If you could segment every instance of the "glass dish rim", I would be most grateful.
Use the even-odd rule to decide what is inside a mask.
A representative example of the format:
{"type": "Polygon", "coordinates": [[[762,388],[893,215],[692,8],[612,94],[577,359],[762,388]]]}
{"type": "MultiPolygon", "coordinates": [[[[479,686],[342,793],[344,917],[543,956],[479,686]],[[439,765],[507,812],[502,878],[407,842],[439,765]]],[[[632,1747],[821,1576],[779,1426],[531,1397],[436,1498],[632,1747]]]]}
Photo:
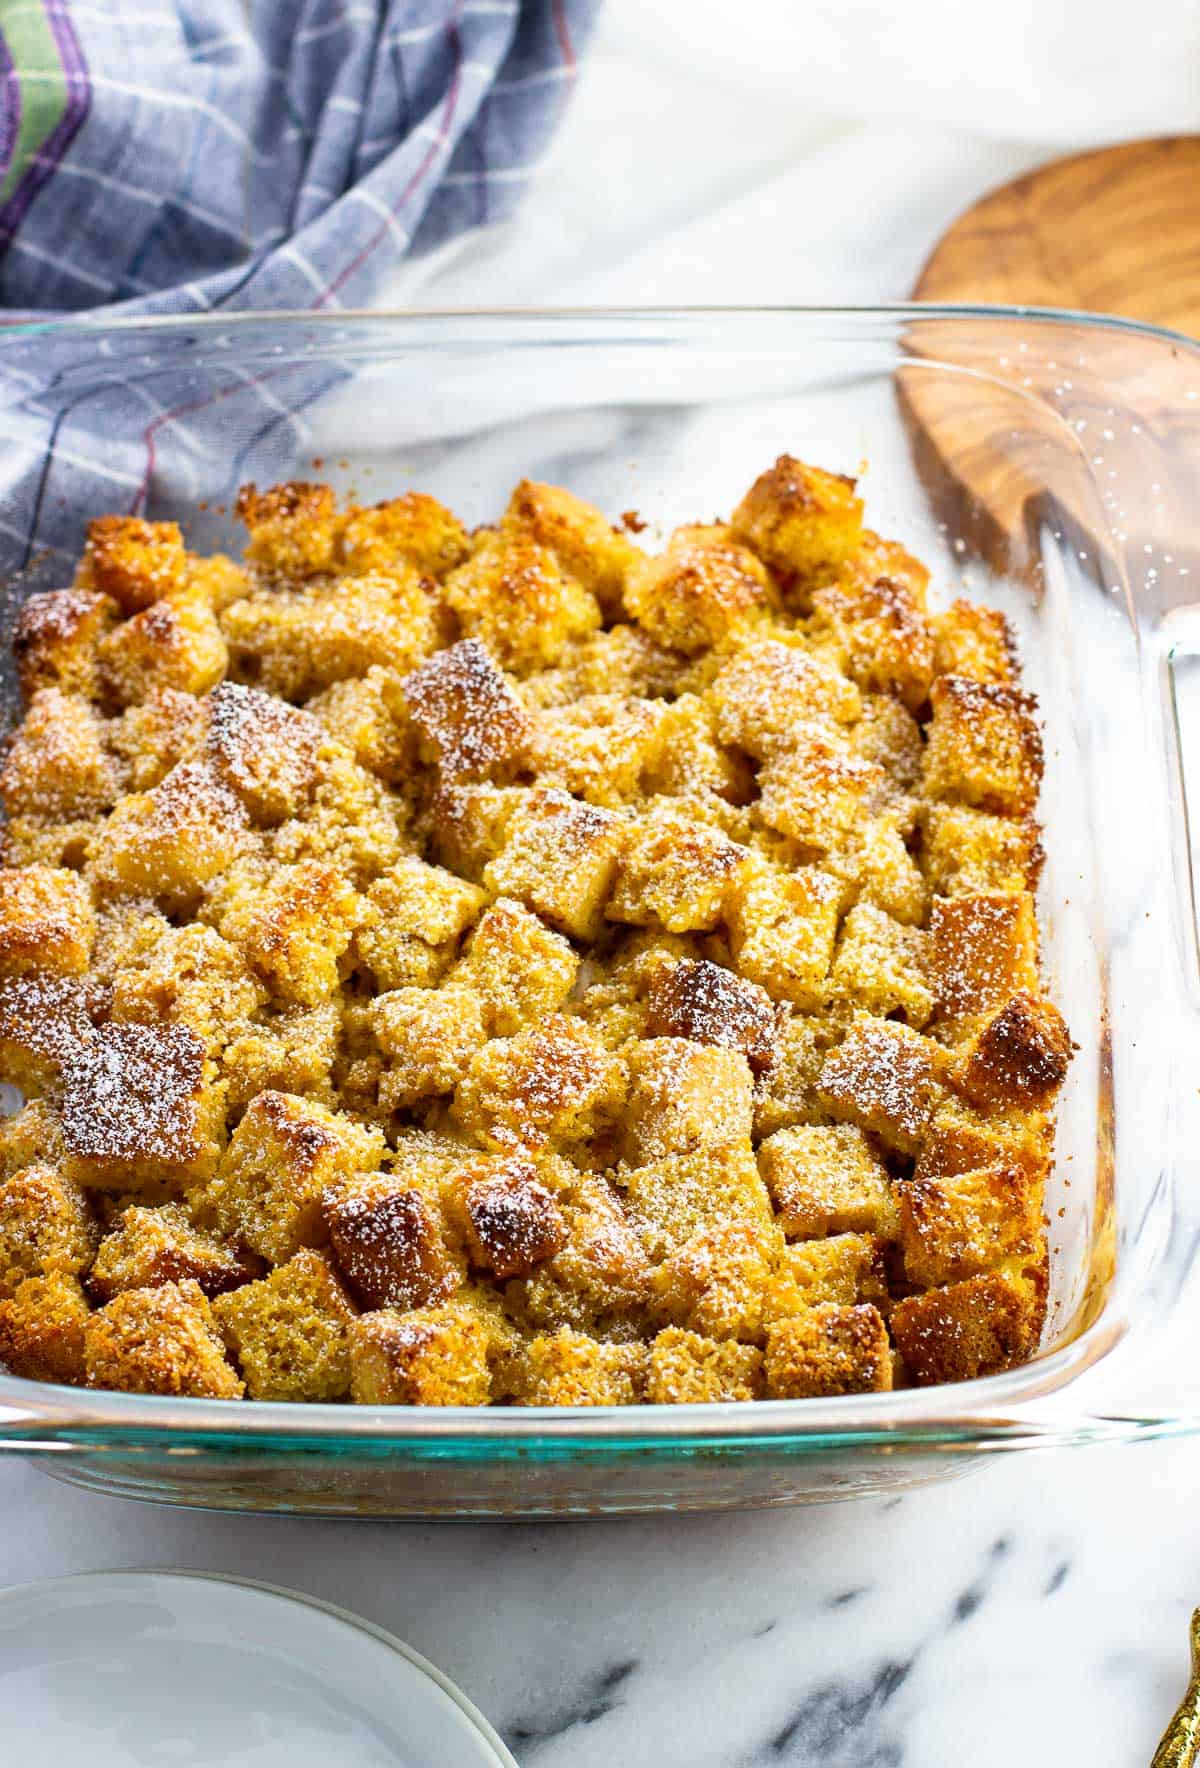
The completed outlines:
{"type": "MultiPolygon", "coordinates": [[[[930,1447],[983,1437],[1022,1439],[1140,1434],[1187,1427],[1184,1418],[1101,1417],[1083,1409],[1069,1420],[1007,1413],[1058,1392],[1109,1354],[1131,1325],[1120,1271],[1104,1312],[1067,1343],[1009,1371],[956,1384],[818,1399],[623,1407],[366,1407],[324,1403],[222,1401],[79,1389],[0,1374],[0,1446],[30,1449],[41,1434],[46,1448],[68,1448],[119,1438],[215,1440],[429,1447],[452,1442],[672,1445],[823,1439],[830,1445],[929,1439],[930,1447]]],[[[844,304],[668,304],[354,308],[320,312],[298,309],[110,317],[70,314],[0,323],[0,367],[5,343],[42,337],[198,333],[204,336],[312,329],[332,333],[376,327],[461,326],[591,323],[606,330],[648,323],[790,321],[815,326],[847,320],[891,324],[938,321],[1039,323],[1089,332],[1125,335],[1200,357],[1200,340],[1145,322],[1075,309],[1004,304],[903,302],[844,304]]]]}

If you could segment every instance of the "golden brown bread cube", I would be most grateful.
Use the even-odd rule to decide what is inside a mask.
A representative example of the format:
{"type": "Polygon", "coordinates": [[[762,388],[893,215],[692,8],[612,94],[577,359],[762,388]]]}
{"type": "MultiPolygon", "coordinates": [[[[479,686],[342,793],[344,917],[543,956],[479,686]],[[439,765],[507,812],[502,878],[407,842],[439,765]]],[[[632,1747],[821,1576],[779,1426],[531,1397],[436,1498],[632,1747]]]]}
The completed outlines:
{"type": "Polygon", "coordinates": [[[814,655],[795,636],[758,638],[746,644],[722,667],[707,694],[716,710],[716,731],[720,739],[761,760],[793,743],[795,729],[825,718],[839,724],[853,724],[863,704],[856,686],[818,655],[814,655]]]}
{"type": "Polygon", "coordinates": [[[481,1003],[489,1035],[507,1036],[557,1010],[570,995],[579,969],[579,960],[569,942],[516,901],[502,897],[485,910],[472,933],[452,979],[470,989],[481,1003]]]}
{"type": "Polygon", "coordinates": [[[646,998],[646,1036],[650,1038],[681,1038],[702,1044],[722,1046],[741,1051],[756,1075],[771,1067],[779,1015],[769,995],[759,986],[710,961],[684,958],[673,966],[660,968],[650,982],[646,998]]]}
{"type": "Polygon", "coordinates": [[[911,792],[920,779],[924,750],[924,739],[921,725],[899,701],[887,694],[869,693],[861,696],[861,714],[847,732],[852,748],[863,758],[884,768],[900,792],[911,792]]]}
{"type": "Polygon", "coordinates": [[[460,939],[488,902],[485,891],[442,868],[430,865],[412,855],[405,855],[371,884],[359,906],[359,919],[354,938],[354,952],[371,972],[380,992],[409,985],[432,986],[448,968],[460,939]]]}
{"type": "Polygon", "coordinates": [[[658,1316],[714,1340],[737,1340],[755,1344],[762,1340],[764,1299],[782,1243],[778,1227],[761,1219],[761,1200],[755,1195],[760,1212],[754,1219],[732,1219],[699,1229],[676,1247],[655,1267],[651,1281],[652,1305],[658,1316]]]}
{"type": "Polygon", "coordinates": [[[364,887],[396,862],[404,848],[400,827],[408,808],[335,743],[322,748],[312,802],[298,815],[271,832],[269,854],[283,866],[311,859],[342,873],[357,887],[364,887]]]}
{"type": "Polygon", "coordinates": [[[248,528],[250,537],[246,550],[247,560],[268,576],[303,577],[328,571],[333,565],[336,534],[336,498],[330,486],[295,480],[260,491],[252,482],[240,488],[236,502],[236,515],[248,528]]]}
{"type": "Polygon", "coordinates": [[[679,691],[685,684],[683,678],[693,665],[679,653],[659,644],[639,627],[620,622],[609,629],[591,633],[568,644],[555,668],[536,673],[521,684],[522,697],[528,707],[566,706],[583,697],[601,694],[616,694],[627,697],[659,697],[679,691]]]}
{"type": "Polygon", "coordinates": [[[200,1040],[209,1056],[219,1057],[231,1039],[245,1028],[267,998],[265,988],[247,972],[241,953],[210,927],[191,923],[181,928],[168,928],[143,955],[114,974],[111,1016],[116,1021],[149,1024],[174,1023],[188,1026],[200,1040]]]}
{"type": "Polygon", "coordinates": [[[655,721],[652,749],[644,775],[645,788],[653,794],[696,797],[710,793],[741,807],[754,797],[753,772],[745,757],[716,739],[716,711],[710,702],[699,694],[688,692],[661,706],[655,721]]]}
{"type": "Polygon", "coordinates": [[[1003,816],[1026,817],[1035,806],[1043,768],[1042,742],[1035,718],[1035,702],[1031,697],[1011,687],[952,675],[937,677],[931,689],[932,718],[928,727],[924,771],[924,790],[929,797],[960,802],[1003,816]]]}
{"type": "Polygon", "coordinates": [[[463,877],[477,882],[481,880],[487,864],[500,854],[508,825],[530,797],[525,788],[501,787],[482,783],[450,784],[440,783],[434,791],[429,813],[430,837],[433,854],[440,864],[463,877]]]}
{"type": "Polygon", "coordinates": [[[1051,1121],[1039,1114],[988,1120],[958,1099],[949,1099],[931,1118],[913,1173],[917,1179],[942,1178],[997,1164],[1018,1165],[1033,1185],[1042,1183],[1049,1165],[1052,1134],[1051,1121]]]}
{"type": "Polygon", "coordinates": [[[660,643],[690,655],[721,642],[770,601],[769,577],[758,558],[724,526],[692,525],[675,530],[661,556],[637,559],[625,573],[624,606],[634,619],[660,643]]]}
{"type": "Polygon", "coordinates": [[[349,1395],[351,1378],[349,1332],[357,1310],[323,1255],[305,1248],[262,1279],[217,1298],[212,1308],[220,1331],[239,1363],[251,1399],[290,1401],[336,1401],[349,1395]]]}
{"type": "Polygon", "coordinates": [[[299,813],[309,799],[316,782],[318,750],[323,736],[321,725],[310,714],[285,704],[262,691],[223,681],[214,688],[207,702],[208,722],[207,749],[215,771],[238,796],[254,823],[269,827],[299,813]]]}
{"type": "Polygon", "coordinates": [[[277,1264],[287,1259],[300,1248],[323,1240],[322,1197],[329,1186],[378,1168],[385,1149],[383,1135],[302,1096],[270,1091],[253,1098],[230,1140],[218,1170],[196,1202],[201,1218],[277,1264]]]}
{"type": "Polygon", "coordinates": [[[116,610],[109,597],[82,588],[35,593],[24,600],[16,621],[12,645],[22,696],[29,702],[39,689],[52,688],[93,701],[101,698],[101,681],[98,659],[99,645],[110,627],[116,610]]]}
{"type": "Polygon", "coordinates": [[[508,1038],[491,1040],[479,1050],[455,1092],[453,1114],[461,1129],[499,1153],[522,1148],[533,1150],[588,1141],[610,1120],[620,1104],[622,1076],[620,1063],[576,1020],[551,1014],[539,1025],[508,1038]]]}
{"type": "Polygon", "coordinates": [[[234,1289],[264,1274],[261,1262],[236,1244],[196,1227],[181,1204],[169,1203],[155,1208],[131,1205],[122,1210],[100,1242],[86,1279],[89,1293],[103,1303],[130,1289],[150,1289],[168,1282],[195,1281],[208,1297],[234,1289]]]}
{"type": "Polygon", "coordinates": [[[94,1018],[101,1016],[107,1005],[103,990],[86,979],[31,974],[0,979],[0,1072],[6,1082],[23,1090],[28,1095],[35,1095],[48,1085],[56,1087],[65,1062],[92,1033],[94,1018]]]}
{"type": "Polygon", "coordinates": [[[825,1058],[818,1080],[818,1096],[832,1116],[877,1135],[889,1147],[908,1153],[915,1152],[935,1107],[943,1100],[949,1058],[939,1045],[904,1026],[891,1021],[865,1017],[854,1025],[843,1042],[825,1058]]]}
{"type": "Polygon", "coordinates": [[[934,994],[928,974],[927,936],[922,929],[903,924],[870,903],[858,903],[844,920],[829,978],[832,998],[844,1000],[881,1018],[896,1018],[919,1030],[926,1025],[934,1010],[934,994]]]}
{"type": "Polygon", "coordinates": [[[565,791],[600,807],[617,808],[637,795],[643,778],[651,775],[661,755],[664,725],[674,711],[664,703],[612,694],[586,696],[567,705],[530,710],[527,767],[539,785],[565,791]]]}
{"type": "Polygon", "coordinates": [[[361,1315],[350,1327],[351,1395],[355,1403],[371,1405],[483,1405],[492,1397],[493,1363],[496,1358],[498,1334],[484,1311],[457,1300],[404,1313],[389,1309],[361,1315]]]}
{"type": "Polygon", "coordinates": [[[689,817],[662,812],[637,818],[625,826],[620,847],[620,863],[606,913],[609,919],[637,926],[659,927],[669,933],[713,930],[724,915],[730,894],[749,855],[746,849],[715,830],[689,817]]]}
{"type": "Polygon", "coordinates": [[[62,1129],[67,1174],[92,1189],[130,1192],[207,1179],[216,1167],[224,1134],[224,1090],[209,1077],[200,1040],[187,1026],[108,1023],[70,1051],[62,1066],[62,1129]]]}
{"type": "Polygon", "coordinates": [[[791,604],[803,612],[811,605],[811,590],[835,577],[861,544],[863,507],[853,479],[811,467],[784,453],[756,480],[732,514],[731,528],[769,567],[788,593],[791,604]]]}
{"type": "Polygon", "coordinates": [[[125,789],[137,793],[149,791],[179,762],[202,756],[207,724],[207,700],[171,687],[153,688],[140,703],[129,706],[106,726],[106,740],[121,766],[125,789]]]}
{"type": "Polygon", "coordinates": [[[377,996],[370,1006],[370,1018],[377,1042],[387,1061],[379,1080],[379,1103],[388,1111],[408,1109],[423,1100],[453,1093],[488,1039],[482,1001],[470,986],[434,988],[406,987],[377,996]]]}
{"type": "Polygon", "coordinates": [[[131,516],[105,515],[88,522],[87,543],[77,583],[113,598],[125,616],[139,612],[177,588],[184,577],[187,557],[180,528],[175,522],[152,522],[131,516]]]}
{"type": "Polygon", "coordinates": [[[97,835],[92,871],[98,887],[105,893],[145,895],[179,913],[195,905],[204,884],[224,873],[251,840],[246,815],[238,798],[205,762],[193,761],[177,764],[152,791],[122,797],[97,835]]]}
{"type": "Polygon", "coordinates": [[[523,480],[513,491],[501,522],[502,534],[525,536],[553,554],[562,572],[575,579],[598,600],[606,618],[612,618],[620,608],[626,573],[643,555],[625,535],[611,525],[597,508],[559,487],[523,480]]]}
{"type": "Polygon", "coordinates": [[[27,816],[48,821],[90,817],[109,807],[117,795],[117,771],[105,745],[105,728],[88,700],[47,686],[34,693],[23,721],[12,736],[0,774],[0,795],[9,818],[27,816]]]}
{"type": "Polygon", "coordinates": [[[824,857],[824,868],[841,883],[845,907],[867,903],[906,927],[917,928],[925,921],[929,904],[929,890],[908,848],[907,838],[913,826],[913,802],[901,799],[877,816],[869,817],[849,834],[845,847],[824,857]]]}
{"type": "Polygon", "coordinates": [[[339,1271],[364,1307],[409,1309],[429,1306],[445,1299],[460,1286],[464,1273],[462,1261],[448,1247],[439,1214],[426,1193],[397,1175],[378,1173],[332,1186],[323,1197],[323,1215],[339,1271]]]}
{"type": "Polygon", "coordinates": [[[99,1230],[84,1190],[44,1160],[19,1169],[0,1181],[0,1296],[11,1295],[24,1278],[58,1273],[77,1277],[89,1269],[99,1241],[99,1230]]]}
{"type": "Polygon", "coordinates": [[[359,917],[361,900],[348,878],[336,867],[315,859],[303,859],[292,865],[280,865],[261,879],[253,867],[226,877],[214,901],[220,934],[239,948],[249,969],[279,1002],[312,1007],[331,996],[339,981],[338,962],[349,945],[359,917]]]}
{"type": "Polygon", "coordinates": [[[444,583],[445,600],[457,616],[464,634],[482,643],[501,666],[521,675],[557,662],[570,640],[595,630],[601,623],[601,611],[594,596],[561,568],[553,553],[520,533],[485,533],[466,562],[449,574],[444,583]]]}
{"type": "Polygon", "coordinates": [[[456,1177],[457,1204],[465,1231],[465,1241],[472,1264],[500,1280],[524,1276],[560,1251],[568,1239],[567,1225],[553,1190],[543,1183],[537,1164],[521,1155],[499,1159],[484,1157],[468,1162],[456,1177]]]}
{"type": "Polygon", "coordinates": [[[621,1119],[625,1154],[637,1164],[750,1137],[753,1108],[753,1077],[744,1052],[727,1046],[707,1046],[679,1037],[655,1037],[631,1044],[626,1052],[628,1068],[628,1093],[621,1119]]]}
{"type": "Polygon", "coordinates": [[[884,1243],[873,1234],[844,1233],[818,1239],[789,1242],[778,1260],[762,1300],[763,1319],[768,1329],[777,1320],[823,1302],[846,1306],[869,1302],[884,1311],[890,1306],[884,1243]]]}
{"type": "Polygon", "coordinates": [[[88,1317],[84,1325],[84,1372],[88,1387],[142,1393],[230,1399],[242,1398],[246,1389],[228,1360],[209,1302],[197,1282],[187,1280],[123,1292],[88,1317]]]}
{"type": "Polygon", "coordinates": [[[288,1008],[262,1015],[231,1036],[222,1053],[221,1068],[226,1085],[229,1111],[237,1115],[260,1091],[275,1090],[311,1095],[326,1103],[333,1103],[331,1073],[338,1050],[341,1022],[336,1003],[327,1002],[312,1008],[288,1008]]]}
{"type": "Polygon", "coordinates": [[[1015,646],[1008,620],[997,610],[957,598],[945,611],[932,617],[935,673],[1009,685],[1015,681],[1015,646]]]}
{"type": "Polygon", "coordinates": [[[615,1406],[635,1404],[642,1396],[648,1359],[647,1347],[638,1343],[602,1343],[565,1325],[552,1335],[537,1335],[525,1348],[515,1388],[516,1402],[523,1406],[615,1406]]]}
{"type": "Polygon", "coordinates": [[[444,781],[481,780],[522,757],[529,735],[527,715],[487,649],[477,638],[468,638],[437,653],[402,681],[401,688],[425,758],[437,764],[444,781]]]}
{"type": "Polygon", "coordinates": [[[1065,1079],[1073,1047],[1063,1018],[1053,1003],[1022,990],[1010,998],[961,1049],[961,1058],[956,1067],[953,1083],[970,1102],[985,1111],[1010,1109],[1035,1110],[1049,1106],[1065,1079]]]}
{"type": "Polygon", "coordinates": [[[48,1275],[24,1278],[9,1295],[0,1292],[0,1364],[14,1375],[27,1379],[78,1385],[83,1381],[85,1329],[89,1314],[88,1304],[77,1276],[56,1270],[48,1275]]]}
{"type": "Polygon", "coordinates": [[[1034,992],[1037,988],[1037,926],[1034,900],[1029,893],[960,894],[949,898],[934,898],[929,923],[929,969],[940,1018],[951,1020],[994,1010],[1019,991],[1034,992]]]}
{"type": "Polygon", "coordinates": [[[677,1327],[669,1327],[659,1332],[650,1345],[645,1395],[648,1404],[687,1404],[750,1401],[761,1397],[763,1353],[756,1346],[729,1340],[720,1341],[677,1327]]]}
{"type": "Polygon", "coordinates": [[[89,890],[83,880],[72,871],[41,866],[0,867],[0,975],[23,975],[35,970],[65,975],[78,974],[87,970],[95,932],[95,919],[89,890]]]}
{"type": "Polygon", "coordinates": [[[848,1306],[822,1302],[779,1319],[768,1329],[764,1365],[766,1393],[769,1398],[794,1399],[889,1390],[892,1385],[891,1349],[886,1324],[877,1309],[868,1303],[848,1306]]]}
{"type": "Polygon", "coordinates": [[[966,1380],[999,1372],[1027,1359],[1035,1350],[1039,1328],[1038,1309],[1030,1286],[1006,1271],[978,1275],[945,1288],[933,1289],[907,1298],[898,1304],[891,1315],[892,1330],[907,1373],[917,1385],[966,1380]]]}
{"type": "Polygon", "coordinates": [[[112,628],[98,641],[97,654],[101,682],[106,692],[124,706],[139,703],[156,690],[169,689],[201,696],[224,676],[229,658],[219,623],[206,598],[199,591],[183,589],[167,599],[156,601],[112,628]]]}
{"type": "Polygon", "coordinates": [[[771,1203],[748,1140],[730,1139],[720,1142],[713,1140],[688,1152],[671,1154],[619,1172],[619,1182],[628,1216],[650,1260],[657,1265],[687,1243],[697,1232],[729,1222],[747,1222],[765,1231],[774,1224],[771,1203]]]}
{"type": "Polygon", "coordinates": [[[402,790],[416,775],[416,740],[401,686],[403,678],[399,671],[376,664],[359,677],[350,677],[334,682],[307,702],[305,709],[329,736],[362,766],[391,786],[402,790]]]}
{"type": "Polygon", "coordinates": [[[825,1053],[839,1035],[824,1017],[783,1012],[780,1019],[771,1063],[755,1081],[753,1130],[755,1137],[761,1139],[791,1124],[823,1121],[826,1114],[817,1097],[816,1084],[825,1053]]]}
{"type": "Polygon", "coordinates": [[[1036,823],[1029,817],[1010,819],[955,803],[928,802],[922,806],[920,861],[929,885],[938,892],[948,895],[1034,890],[1044,859],[1036,823]]]}
{"type": "Polygon", "coordinates": [[[906,1275],[912,1283],[927,1288],[956,1282],[996,1267],[1009,1257],[1030,1257],[1036,1252],[1042,1228],[1037,1191],[1020,1166],[1000,1164],[943,1177],[910,1178],[896,1186],[900,1209],[899,1237],[906,1275]]]}
{"type": "Polygon", "coordinates": [[[877,804],[887,777],[880,768],[856,755],[831,727],[810,723],[793,726],[791,747],[774,752],[760,770],[758,815],[766,826],[788,836],[812,852],[821,853],[843,846],[852,831],[877,804]]]}
{"type": "Polygon", "coordinates": [[[613,813],[584,803],[552,788],[530,792],[507,824],[500,853],[485,867],[484,883],[492,892],[518,899],[555,926],[579,939],[597,938],[603,927],[605,910],[617,873],[623,826],[613,813]]]}
{"type": "Polygon", "coordinates": [[[428,590],[432,586],[407,564],[399,563],[385,571],[315,580],[299,588],[259,588],[226,606],[218,618],[228,651],[230,677],[294,702],[308,699],[346,678],[363,676],[374,666],[403,671],[411,668],[434,650],[440,638],[437,610],[428,590]]]}
{"type": "Polygon", "coordinates": [[[525,1277],[512,1278],[505,1287],[506,1305],[533,1330],[568,1325],[591,1334],[629,1336],[642,1319],[650,1295],[650,1264],[615,1189],[605,1178],[579,1172],[564,1161],[538,1161],[539,1180],[552,1189],[568,1235],[562,1247],[525,1277]]]}
{"type": "Polygon", "coordinates": [[[467,556],[470,544],[468,534],[453,513],[431,496],[415,491],[363,508],[350,505],[338,523],[336,547],[339,565],[351,574],[387,569],[402,560],[423,574],[440,579],[467,556]]]}
{"type": "Polygon", "coordinates": [[[779,1130],[763,1142],[759,1150],[759,1167],[771,1195],[780,1225],[789,1239],[810,1239],[849,1232],[872,1233],[883,1239],[895,1238],[898,1223],[897,1208],[887,1170],[862,1131],[850,1125],[797,1125],[779,1130]]]}
{"type": "Polygon", "coordinates": [[[814,643],[835,655],[848,675],[863,691],[893,695],[914,713],[926,703],[934,673],[934,632],[924,612],[923,588],[919,595],[904,578],[886,575],[887,563],[867,554],[851,562],[837,582],[816,589],[812,595],[813,613],[810,631],[814,643]]]}
{"type": "Polygon", "coordinates": [[[836,880],[816,868],[800,868],[789,874],[777,872],[760,861],[745,868],[735,882],[729,906],[729,929],[732,955],[739,973],[763,987],[772,998],[806,1010],[824,1005],[838,924],[839,890],[836,880]]]}

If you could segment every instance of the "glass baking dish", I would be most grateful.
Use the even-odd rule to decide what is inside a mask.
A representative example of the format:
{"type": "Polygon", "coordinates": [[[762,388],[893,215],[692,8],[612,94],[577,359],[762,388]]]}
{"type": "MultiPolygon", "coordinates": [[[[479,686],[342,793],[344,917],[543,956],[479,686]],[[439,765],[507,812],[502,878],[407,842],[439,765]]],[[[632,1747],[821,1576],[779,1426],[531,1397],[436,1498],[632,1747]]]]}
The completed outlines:
{"type": "Polygon", "coordinates": [[[1200,1427],[1189,1339],[1189,1275],[1200,1219],[1185,1182],[1197,1132],[1197,937],[1188,795],[1188,729],[1200,706],[1200,350],[1167,332],[1079,315],[991,309],[898,309],[307,315],[12,327],[1,335],[0,545],[9,615],[27,590],[62,585],[86,517],[113,508],[181,519],[193,546],[238,546],[230,509],[241,481],[322,476],[372,502],[412,485],[434,492],[473,523],[494,517],[521,475],[562,483],[616,515],[635,508],[655,531],[730,506],[759,470],[783,450],[864,477],[869,522],[931,563],[938,595],[969,593],[1009,613],[1045,720],[1047,860],[1041,898],[1048,977],[1080,1047],[1061,1103],[1058,1160],[1048,1199],[1054,1271],[1044,1349],[1027,1367],[960,1386],[835,1399],[704,1407],[559,1410],[368,1408],[175,1400],[39,1385],[0,1375],[0,1447],[42,1456],[48,1471],[100,1490],[193,1505],[362,1515],[546,1515],[729,1507],[879,1493],[963,1472],[986,1451],[1145,1438],[1200,1427]]]}

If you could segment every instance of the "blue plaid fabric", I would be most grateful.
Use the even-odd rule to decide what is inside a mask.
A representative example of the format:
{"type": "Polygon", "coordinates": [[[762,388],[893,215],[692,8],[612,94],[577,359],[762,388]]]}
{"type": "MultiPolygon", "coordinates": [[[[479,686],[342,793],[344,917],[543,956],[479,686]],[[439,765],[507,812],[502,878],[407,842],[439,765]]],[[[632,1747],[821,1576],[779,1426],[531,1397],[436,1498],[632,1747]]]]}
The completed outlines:
{"type": "MultiPolygon", "coordinates": [[[[140,510],[169,465],[174,426],[159,423],[147,458],[145,405],[117,388],[65,410],[61,386],[40,398],[38,384],[57,375],[52,333],[4,337],[3,325],[88,311],[92,318],[298,308],[324,312],[368,305],[386,269],[401,255],[432,248],[465,229],[503,218],[513,209],[563,107],[598,0],[125,0],[11,0],[0,13],[0,400],[12,418],[0,456],[0,564],[11,570],[45,547],[78,548],[80,518],[99,507],[140,510]]],[[[248,388],[236,421],[252,425],[254,400],[275,419],[281,399],[313,397],[311,376],[290,388],[248,388]]],[[[188,398],[182,383],[177,400],[159,384],[155,397],[167,417],[188,398]]],[[[207,418],[201,410],[189,416],[189,447],[207,418]]],[[[229,408],[206,420],[228,426],[229,408]]]]}

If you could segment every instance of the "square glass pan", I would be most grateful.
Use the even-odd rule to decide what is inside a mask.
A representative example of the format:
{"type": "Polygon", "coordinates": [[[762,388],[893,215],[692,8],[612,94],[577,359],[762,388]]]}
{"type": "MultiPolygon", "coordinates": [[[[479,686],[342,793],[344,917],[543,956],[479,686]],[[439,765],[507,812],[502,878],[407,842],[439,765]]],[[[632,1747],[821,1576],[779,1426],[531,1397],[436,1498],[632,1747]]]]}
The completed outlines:
{"type": "Polygon", "coordinates": [[[108,508],[181,519],[193,547],[238,546],[229,510],[240,482],[323,476],[370,502],[414,485],[440,496],[472,523],[494,518],[521,475],[564,484],[615,516],[635,508],[655,531],[726,509],[782,450],[864,477],[869,523],[930,563],[937,597],[965,593],[1004,608],[1019,634],[1026,684],[1040,699],[1048,759],[1042,809],[1048,858],[1040,900],[1048,978],[1079,1046],[1061,1106],[1056,1169],[1048,1197],[1054,1275],[1043,1351],[1025,1368],[957,1387],[739,1406],[570,1410],[370,1408],[210,1402],[76,1391],[0,1376],[0,1446],[44,1456],[48,1470],[101,1489],[186,1504],[360,1514],[590,1514],[790,1502],[874,1492],[962,1472],[984,1450],[1126,1439],[1198,1427],[1183,1326],[1197,1212],[1181,1197],[1182,1150],[1196,1147],[1197,964],[1182,727],[1189,717],[1192,598],[1200,588],[1200,351],[1180,337],[1088,316],[988,309],[900,309],[311,315],[17,327],[0,336],[2,544],[13,593],[62,584],[85,519],[108,508]],[[40,458],[36,543],[20,545],[16,488],[50,419],[55,445],[40,458]],[[106,478],[80,478],[78,460],[97,463],[106,478]]]}

